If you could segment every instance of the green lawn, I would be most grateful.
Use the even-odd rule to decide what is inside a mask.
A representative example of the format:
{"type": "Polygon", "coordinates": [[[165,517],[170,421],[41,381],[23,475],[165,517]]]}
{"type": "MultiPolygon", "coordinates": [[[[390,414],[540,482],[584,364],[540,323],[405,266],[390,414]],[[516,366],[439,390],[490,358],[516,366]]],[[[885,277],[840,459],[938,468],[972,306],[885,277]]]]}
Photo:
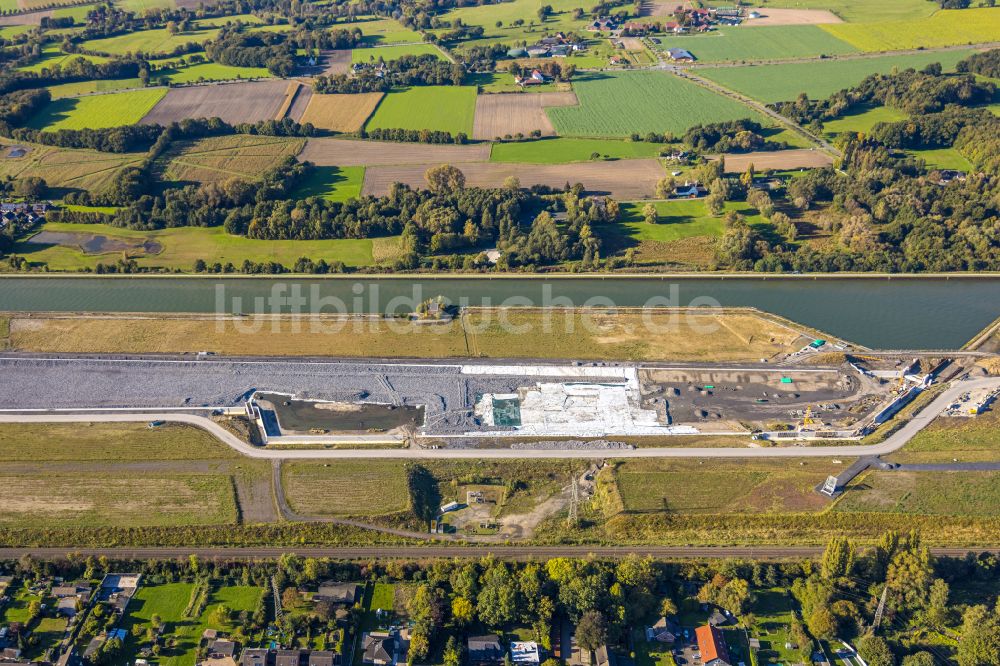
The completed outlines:
{"type": "Polygon", "coordinates": [[[387,611],[394,610],[394,595],[395,589],[393,585],[384,583],[375,583],[374,589],[371,600],[370,608],[373,610],[381,609],[387,611]]]}
{"type": "Polygon", "coordinates": [[[219,32],[219,28],[211,28],[180,33],[172,35],[164,28],[141,31],[105,38],[90,40],[83,42],[82,46],[92,51],[117,55],[140,52],[150,54],[171,52],[175,48],[191,42],[202,44],[215,38],[219,32]]]}
{"type": "Polygon", "coordinates": [[[744,105],[665,72],[647,71],[646,72],[596,73],[582,76],[574,84],[574,89],[580,102],[579,106],[550,108],[546,110],[558,134],[565,136],[627,136],[633,133],[666,132],[681,134],[694,124],[717,122],[752,117],[763,122],[761,116],[744,105]]]}
{"type": "MultiPolygon", "coordinates": [[[[0,27],[0,39],[9,40],[16,36],[30,31],[37,27],[32,25],[13,25],[11,26],[6,26],[0,27]]],[[[0,9],[2,9],[2,5],[0,5],[0,9]]]]}
{"type": "Polygon", "coordinates": [[[920,18],[928,16],[938,9],[937,4],[928,0],[767,0],[766,7],[804,9],[828,9],[847,22],[872,22],[920,18]]]}
{"type": "Polygon", "coordinates": [[[126,92],[103,94],[77,98],[66,98],[52,101],[28,123],[31,128],[53,131],[64,129],[95,129],[137,124],[166,93],[166,88],[153,88],[126,92]]]}
{"type": "Polygon", "coordinates": [[[594,153],[616,159],[641,158],[656,157],[665,146],[658,144],[607,139],[565,138],[553,138],[533,141],[502,143],[493,144],[490,161],[499,162],[545,164],[555,164],[586,161],[591,160],[594,153]]]}
{"type": "Polygon", "coordinates": [[[883,122],[895,122],[906,119],[908,114],[890,107],[873,107],[854,110],[850,113],[834,120],[824,122],[824,132],[827,136],[832,137],[845,132],[858,133],[867,133],[877,124],[883,122]]]}
{"type": "Polygon", "coordinates": [[[374,48],[353,49],[351,56],[353,63],[361,63],[381,59],[388,61],[396,59],[404,55],[432,55],[440,59],[444,59],[442,52],[434,46],[425,43],[394,46],[385,46],[374,48]]]}
{"type": "Polygon", "coordinates": [[[32,601],[36,601],[43,602],[44,600],[41,596],[33,594],[25,587],[21,587],[16,590],[8,590],[7,595],[12,597],[11,600],[0,609],[0,621],[4,624],[12,622],[27,622],[29,618],[29,607],[32,601]]]}
{"type": "Polygon", "coordinates": [[[953,148],[944,148],[940,149],[934,149],[912,150],[906,152],[911,155],[918,157],[924,160],[930,168],[945,169],[950,169],[964,171],[969,171],[973,170],[972,164],[958,151],[953,148]]]}
{"type": "Polygon", "coordinates": [[[1000,409],[994,406],[989,412],[974,418],[937,418],[926,428],[921,431],[900,450],[892,454],[891,459],[895,462],[926,463],[941,462],[950,462],[954,458],[964,462],[991,461],[1000,459],[1000,409]]]}
{"type": "Polygon", "coordinates": [[[294,194],[294,198],[304,198],[317,196],[332,201],[345,201],[351,198],[356,198],[360,197],[364,181],[365,167],[314,167],[308,179],[301,183],[294,194]]]}
{"type": "Polygon", "coordinates": [[[971,8],[958,10],[942,10],[926,18],[859,24],[831,24],[822,26],[823,30],[863,51],[881,51],[916,48],[928,48],[996,41],[1000,31],[1000,8],[971,8]]]}
{"type": "MultiPolygon", "coordinates": [[[[137,251],[131,254],[141,266],[156,267],[189,271],[197,259],[224,264],[230,262],[239,267],[245,259],[255,262],[274,261],[290,267],[299,257],[307,257],[317,261],[324,258],[327,262],[339,261],[349,266],[365,266],[374,264],[373,245],[393,239],[342,239],[309,241],[289,240],[265,241],[230,235],[220,228],[183,227],[151,231],[137,231],[102,225],[80,225],[60,223],[47,223],[43,230],[105,235],[112,239],[122,239],[140,245],[149,239],[162,245],[162,250],[155,254],[144,255],[137,251]]],[[[51,270],[75,270],[117,260],[121,252],[102,255],[86,254],[76,247],[31,244],[30,240],[17,243],[16,252],[30,261],[47,262],[51,270]]]]}
{"type": "Polygon", "coordinates": [[[385,95],[367,125],[367,129],[382,128],[422,129],[448,131],[454,134],[461,132],[471,135],[475,110],[476,90],[475,86],[421,86],[392,91],[385,95]]]}
{"type": "Polygon", "coordinates": [[[28,651],[32,657],[40,657],[44,655],[46,651],[58,645],[63,638],[65,634],[67,626],[67,620],[62,617],[45,617],[40,619],[36,625],[32,628],[32,636],[37,637],[39,642],[37,646],[28,651]]]}
{"type": "Polygon", "coordinates": [[[703,200],[675,200],[652,203],[657,211],[657,224],[646,224],[642,211],[646,203],[626,203],[621,206],[622,216],[621,221],[616,225],[621,233],[636,240],[649,240],[667,242],[694,236],[721,236],[724,226],[722,218],[710,215],[703,200]]]}
{"type": "Polygon", "coordinates": [[[659,49],[678,48],[687,49],[701,62],[787,59],[794,58],[855,53],[856,48],[816,26],[808,25],[792,26],[726,27],[705,34],[668,37],[662,38],[659,49]]]}
{"type": "Polygon", "coordinates": [[[759,666],[766,666],[795,663],[799,658],[798,650],[785,649],[785,643],[789,641],[789,628],[793,618],[793,600],[785,589],[778,588],[757,591],[751,611],[756,619],[753,628],[749,633],[751,637],[760,639],[761,647],[757,654],[759,666]]]}
{"type": "Polygon", "coordinates": [[[253,611],[264,592],[264,588],[241,586],[224,587],[212,590],[204,610],[198,617],[192,618],[183,617],[190,600],[194,586],[190,583],[170,583],[161,585],[141,587],[129,607],[129,612],[123,626],[129,633],[126,643],[127,652],[134,653],[138,645],[137,640],[130,634],[133,625],[148,626],[151,616],[158,614],[166,625],[165,637],[175,639],[174,647],[166,649],[159,656],[158,663],[162,666],[191,666],[195,660],[195,654],[202,634],[207,627],[232,633],[237,627],[231,623],[220,625],[214,622],[214,609],[221,604],[227,605],[236,616],[242,610],[253,611]]]}
{"type": "Polygon", "coordinates": [[[831,60],[803,63],[711,68],[699,69],[699,74],[733,90],[767,103],[794,100],[802,91],[815,99],[824,98],[840,90],[857,84],[871,74],[891,72],[895,68],[922,68],[928,64],[938,62],[947,70],[953,70],[957,62],[969,56],[973,52],[968,50],[866,58],[847,60],[831,60]]]}

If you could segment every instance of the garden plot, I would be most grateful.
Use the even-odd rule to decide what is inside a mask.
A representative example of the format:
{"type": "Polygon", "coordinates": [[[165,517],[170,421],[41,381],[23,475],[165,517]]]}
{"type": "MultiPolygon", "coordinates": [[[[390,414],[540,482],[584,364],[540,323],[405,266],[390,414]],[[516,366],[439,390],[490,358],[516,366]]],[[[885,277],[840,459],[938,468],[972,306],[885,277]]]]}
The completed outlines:
{"type": "Polygon", "coordinates": [[[167,94],[142,120],[142,124],[159,124],[164,126],[190,118],[206,118],[217,117],[230,124],[251,123],[274,119],[286,100],[288,84],[285,80],[274,80],[188,87],[171,89],[167,94]]]}
{"type": "Polygon", "coordinates": [[[544,93],[516,93],[481,95],[477,97],[473,135],[475,139],[490,139],[521,134],[527,135],[534,130],[540,130],[545,137],[555,135],[555,130],[544,109],[551,107],[574,106],[578,103],[576,95],[571,92],[548,92],[544,93]]]}
{"type": "MultiPolygon", "coordinates": [[[[319,166],[433,165],[445,163],[486,162],[490,159],[490,144],[466,145],[439,145],[398,143],[326,138],[313,138],[308,140],[305,148],[299,155],[299,160],[312,162],[319,166]]],[[[423,171],[419,170],[421,179],[423,171]]]]}
{"type": "MultiPolygon", "coordinates": [[[[561,188],[568,184],[582,183],[587,191],[593,194],[607,194],[618,199],[636,199],[652,197],[657,181],[665,175],[662,167],[656,159],[641,159],[559,165],[487,163],[472,163],[460,165],[469,187],[495,187],[509,177],[517,177],[522,187],[545,185],[555,188],[561,188]]],[[[427,164],[410,166],[389,166],[371,167],[366,170],[363,194],[385,195],[393,183],[404,183],[416,188],[426,187],[424,176],[427,164]]]]}

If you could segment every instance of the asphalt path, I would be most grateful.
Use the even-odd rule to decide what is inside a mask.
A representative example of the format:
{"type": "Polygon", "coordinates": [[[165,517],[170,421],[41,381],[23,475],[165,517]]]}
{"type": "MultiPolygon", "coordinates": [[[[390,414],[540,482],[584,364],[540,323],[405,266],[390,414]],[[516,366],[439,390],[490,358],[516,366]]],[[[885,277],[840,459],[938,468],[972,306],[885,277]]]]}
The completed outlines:
{"type": "Polygon", "coordinates": [[[418,447],[377,449],[368,448],[348,449],[291,449],[275,450],[257,447],[243,441],[211,419],[203,415],[171,412],[120,412],[72,413],[51,412],[39,413],[0,413],[0,423],[148,422],[153,420],[189,424],[204,429],[235,450],[250,458],[274,460],[387,459],[543,459],[560,458],[591,459],[599,457],[628,458],[780,458],[877,456],[890,454],[902,447],[941,413],[963,393],[974,389],[1000,387],[1000,378],[992,377],[955,382],[902,427],[882,442],[874,445],[808,446],[717,448],[691,447],[678,448],[658,447],[627,449],[435,449],[418,447]]]}
{"type": "MultiPolygon", "coordinates": [[[[193,554],[205,559],[275,559],[286,553],[294,553],[303,557],[327,557],[337,559],[409,559],[495,556],[499,558],[518,560],[543,560],[555,557],[595,557],[607,559],[620,558],[632,554],[660,559],[799,559],[816,557],[824,552],[825,546],[728,546],[712,547],[690,546],[620,546],[612,547],[568,545],[564,546],[515,546],[487,545],[428,545],[360,547],[295,547],[283,548],[263,547],[203,548],[164,547],[60,548],[0,548],[0,559],[17,559],[24,555],[47,559],[67,557],[105,556],[122,559],[185,558],[193,554]]],[[[1000,548],[943,547],[930,549],[935,556],[963,557],[968,553],[1000,553],[1000,548]]]]}

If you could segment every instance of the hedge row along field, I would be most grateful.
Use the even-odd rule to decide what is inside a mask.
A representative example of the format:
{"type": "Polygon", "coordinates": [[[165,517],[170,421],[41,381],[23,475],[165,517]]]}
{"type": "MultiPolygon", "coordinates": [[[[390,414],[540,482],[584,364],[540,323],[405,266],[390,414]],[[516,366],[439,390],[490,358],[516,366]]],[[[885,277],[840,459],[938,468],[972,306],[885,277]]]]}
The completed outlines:
{"type": "Polygon", "coordinates": [[[681,134],[692,125],[733,120],[750,117],[767,124],[763,118],[738,102],[714,93],[695,84],[663,72],[647,71],[641,72],[600,73],[582,76],[573,85],[580,103],[578,107],[549,108],[547,112],[558,134],[566,136],[628,136],[633,133],[666,132],[681,134]]]}
{"type": "Polygon", "coordinates": [[[682,48],[691,51],[699,62],[757,60],[770,60],[845,54],[858,52],[856,48],[816,26],[808,25],[791,26],[765,26],[753,28],[741,27],[727,27],[702,35],[665,38],[659,48],[682,48]]]}
{"type": "Polygon", "coordinates": [[[976,8],[957,10],[943,10],[923,19],[862,24],[839,24],[823,25],[822,29],[864,51],[883,51],[920,48],[930,48],[956,45],[992,42],[1000,39],[1000,8],[976,8]]]}
{"type": "Polygon", "coordinates": [[[739,67],[708,68],[699,70],[699,75],[765,103],[794,100],[802,91],[814,99],[822,99],[838,91],[856,84],[873,73],[889,73],[894,69],[921,68],[931,63],[940,62],[945,70],[954,70],[956,63],[970,55],[973,50],[957,50],[942,52],[854,59],[739,67]]]}

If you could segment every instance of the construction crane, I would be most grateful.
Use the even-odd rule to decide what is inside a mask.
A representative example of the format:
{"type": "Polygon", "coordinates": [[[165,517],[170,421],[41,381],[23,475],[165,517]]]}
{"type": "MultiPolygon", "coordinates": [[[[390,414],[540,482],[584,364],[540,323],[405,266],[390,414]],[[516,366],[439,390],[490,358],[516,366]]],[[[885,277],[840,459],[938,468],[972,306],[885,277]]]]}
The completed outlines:
{"type": "Polygon", "coordinates": [[[816,425],[818,421],[812,417],[812,407],[810,404],[806,409],[799,430],[804,430],[811,426],[816,425]]]}

